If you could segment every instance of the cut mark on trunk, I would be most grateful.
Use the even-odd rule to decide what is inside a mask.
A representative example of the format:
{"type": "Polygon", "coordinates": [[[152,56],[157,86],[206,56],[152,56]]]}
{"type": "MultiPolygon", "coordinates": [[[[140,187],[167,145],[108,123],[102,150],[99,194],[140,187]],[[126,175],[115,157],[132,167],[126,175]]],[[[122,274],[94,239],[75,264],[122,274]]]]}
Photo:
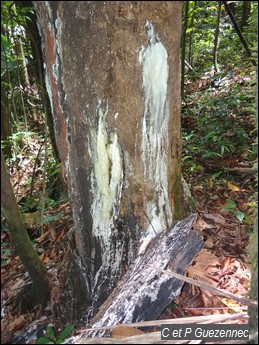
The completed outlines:
{"type": "Polygon", "coordinates": [[[90,144],[89,146],[90,150],[89,153],[91,157],[93,165],[93,169],[91,175],[91,180],[93,201],[91,209],[93,221],[93,225],[92,230],[93,236],[99,237],[103,246],[103,250],[109,243],[110,237],[114,226],[114,222],[118,215],[120,203],[123,178],[123,161],[122,152],[116,132],[112,132],[107,129],[106,121],[106,117],[108,113],[108,104],[107,102],[105,111],[102,109],[100,100],[96,110],[97,120],[97,126],[90,125],[91,128],[89,140],[90,144]]]}
{"type": "Polygon", "coordinates": [[[147,200],[147,213],[151,221],[146,233],[146,237],[151,238],[156,236],[152,228],[159,232],[171,225],[172,221],[172,213],[169,201],[168,190],[168,148],[169,144],[168,131],[169,114],[168,81],[169,70],[168,61],[168,55],[164,46],[156,34],[152,23],[147,20],[146,25],[148,40],[148,44],[146,48],[140,48],[139,59],[143,67],[143,85],[145,100],[145,105],[142,126],[142,158],[144,165],[144,174],[147,185],[154,185],[154,198],[147,200]]]}

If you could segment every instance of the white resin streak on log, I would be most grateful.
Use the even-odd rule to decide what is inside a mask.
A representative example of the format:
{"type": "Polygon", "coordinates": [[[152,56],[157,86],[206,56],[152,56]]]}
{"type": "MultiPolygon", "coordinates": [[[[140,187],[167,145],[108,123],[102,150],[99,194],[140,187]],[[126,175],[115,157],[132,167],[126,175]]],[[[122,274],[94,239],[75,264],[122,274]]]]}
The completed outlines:
{"type": "Polygon", "coordinates": [[[141,48],[139,59],[143,66],[143,84],[145,99],[145,107],[142,126],[142,157],[144,164],[144,169],[145,179],[152,185],[154,185],[154,201],[147,203],[147,212],[152,224],[148,227],[146,235],[146,240],[155,236],[155,232],[158,233],[172,224],[172,214],[169,201],[168,190],[168,134],[169,112],[168,87],[168,79],[169,71],[167,51],[155,33],[154,28],[151,22],[147,21],[146,26],[149,43],[146,49],[141,48]]]}

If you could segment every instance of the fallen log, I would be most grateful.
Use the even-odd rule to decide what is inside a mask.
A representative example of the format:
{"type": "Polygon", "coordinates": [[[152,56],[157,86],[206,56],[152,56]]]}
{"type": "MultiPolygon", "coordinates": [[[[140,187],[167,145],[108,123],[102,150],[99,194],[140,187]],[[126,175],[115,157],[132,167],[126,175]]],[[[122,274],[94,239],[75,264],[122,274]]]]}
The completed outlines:
{"type": "MultiPolygon", "coordinates": [[[[176,278],[155,269],[152,265],[162,269],[168,269],[183,275],[193,259],[203,247],[204,244],[202,238],[197,236],[196,232],[191,229],[196,217],[194,214],[187,218],[173,224],[169,229],[158,234],[151,240],[144,253],[138,256],[135,262],[102,306],[97,314],[92,320],[91,325],[93,328],[151,320],[155,320],[162,312],[180,293],[184,282],[176,278]]],[[[70,344],[77,343],[84,338],[91,337],[102,337],[106,335],[106,330],[86,332],[78,336],[70,338],[65,342],[70,344]]]]}

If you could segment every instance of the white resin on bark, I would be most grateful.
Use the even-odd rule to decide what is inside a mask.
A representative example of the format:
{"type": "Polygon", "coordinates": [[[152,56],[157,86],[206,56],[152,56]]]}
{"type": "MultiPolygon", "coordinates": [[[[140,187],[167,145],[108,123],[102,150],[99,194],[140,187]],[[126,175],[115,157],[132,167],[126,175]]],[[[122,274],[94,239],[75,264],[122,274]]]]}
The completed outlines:
{"type": "Polygon", "coordinates": [[[104,246],[108,245],[111,234],[114,227],[114,222],[118,216],[123,178],[123,162],[121,149],[116,132],[112,132],[108,131],[106,123],[106,118],[108,111],[108,105],[106,105],[106,109],[104,113],[100,102],[97,108],[98,123],[97,128],[91,126],[89,142],[90,140],[90,152],[89,150],[93,165],[93,169],[91,175],[92,192],[93,200],[91,210],[93,222],[92,230],[93,236],[99,237],[103,245],[104,246]]]}
{"type": "Polygon", "coordinates": [[[169,201],[168,188],[168,152],[169,138],[168,134],[169,116],[168,81],[169,71],[168,58],[168,54],[166,49],[156,34],[153,26],[151,22],[147,21],[146,25],[148,40],[148,44],[146,48],[141,48],[139,55],[139,60],[142,64],[143,68],[143,79],[144,99],[145,105],[142,126],[142,157],[144,165],[144,171],[145,179],[148,185],[154,186],[153,191],[154,196],[151,201],[147,201],[147,213],[151,222],[147,230],[146,237],[142,243],[155,236],[155,234],[167,228],[172,222],[172,214],[169,201]]]}

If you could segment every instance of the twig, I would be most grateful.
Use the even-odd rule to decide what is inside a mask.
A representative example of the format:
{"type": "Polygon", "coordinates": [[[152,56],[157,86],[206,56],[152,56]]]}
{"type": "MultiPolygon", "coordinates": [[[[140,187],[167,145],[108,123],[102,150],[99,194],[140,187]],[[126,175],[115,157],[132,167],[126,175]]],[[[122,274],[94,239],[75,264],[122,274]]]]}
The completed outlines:
{"type": "MultiPolygon", "coordinates": [[[[133,323],[126,324],[127,326],[132,327],[148,327],[161,326],[161,324],[193,324],[197,323],[198,324],[206,322],[213,323],[222,322],[230,320],[241,319],[247,319],[248,317],[247,313],[245,311],[244,313],[230,314],[220,314],[206,315],[189,317],[172,319],[155,320],[149,321],[145,321],[133,323]]],[[[108,326],[88,328],[82,329],[76,332],[80,333],[83,333],[88,331],[101,330],[107,330],[112,329],[118,326],[119,325],[114,325],[112,326],[108,326]]]]}
{"type": "Polygon", "coordinates": [[[227,292],[223,290],[209,285],[193,279],[176,273],[168,270],[164,270],[157,267],[156,266],[147,264],[147,266],[153,268],[158,271],[169,275],[180,280],[185,282],[214,292],[218,295],[224,296],[230,298],[239,302],[246,305],[256,308],[258,308],[258,301],[257,301],[233,294],[234,293],[227,292]]]}
{"type": "Polygon", "coordinates": [[[154,232],[157,236],[157,233],[150,219],[144,210],[142,210],[142,211],[148,220],[150,224],[153,229],[154,232]]]}

